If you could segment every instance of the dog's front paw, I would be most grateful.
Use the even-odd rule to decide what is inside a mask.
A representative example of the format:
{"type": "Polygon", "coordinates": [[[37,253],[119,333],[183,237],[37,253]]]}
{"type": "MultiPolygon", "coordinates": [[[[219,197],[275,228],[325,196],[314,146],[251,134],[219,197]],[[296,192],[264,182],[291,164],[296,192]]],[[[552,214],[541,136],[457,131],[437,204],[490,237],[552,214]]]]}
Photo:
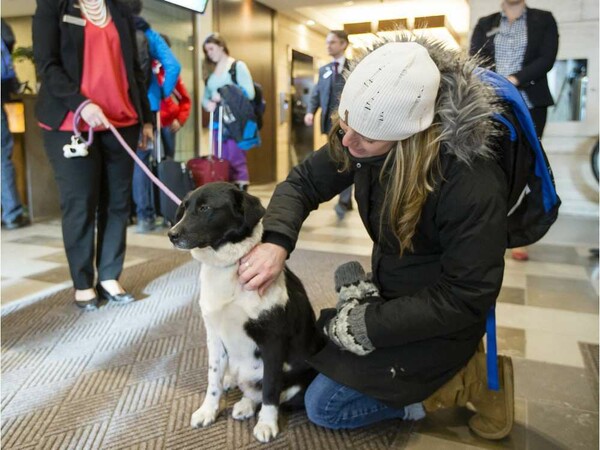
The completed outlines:
{"type": "Polygon", "coordinates": [[[218,414],[218,408],[211,405],[203,404],[200,408],[193,413],[191,419],[191,426],[195,428],[207,426],[215,422],[218,414]]]}
{"type": "Polygon", "coordinates": [[[250,399],[246,397],[244,397],[234,404],[232,413],[232,417],[237,420],[244,420],[254,416],[256,406],[255,402],[250,399]]]}
{"type": "Polygon", "coordinates": [[[256,439],[261,442],[265,443],[269,442],[277,436],[278,432],[278,427],[277,422],[271,422],[263,421],[259,420],[259,421],[254,428],[253,433],[256,439]]]}

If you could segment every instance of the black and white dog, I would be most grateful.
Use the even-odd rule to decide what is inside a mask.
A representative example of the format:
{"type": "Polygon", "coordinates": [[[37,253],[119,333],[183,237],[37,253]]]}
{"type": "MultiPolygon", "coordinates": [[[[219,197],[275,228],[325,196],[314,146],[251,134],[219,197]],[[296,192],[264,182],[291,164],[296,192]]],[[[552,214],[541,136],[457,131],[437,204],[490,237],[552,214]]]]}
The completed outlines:
{"type": "Polygon", "coordinates": [[[268,442],[278,434],[278,412],[280,403],[302,404],[305,389],[317,373],[306,363],[306,358],[315,353],[320,344],[315,325],[315,316],[302,283],[287,267],[262,296],[256,291],[244,291],[238,280],[239,260],[261,241],[263,230],[261,219],[265,211],[258,199],[228,183],[211,183],[197,189],[185,197],[176,214],[176,223],[167,234],[176,248],[190,250],[193,257],[202,263],[200,275],[201,291],[199,301],[206,329],[209,365],[207,390],[203,404],[191,417],[192,427],[206,426],[214,422],[218,416],[220,399],[225,388],[237,385],[243,393],[243,398],[234,405],[232,415],[234,419],[243,420],[253,416],[258,404],[263,403],[253,433],[260,442],[268,442]]]}

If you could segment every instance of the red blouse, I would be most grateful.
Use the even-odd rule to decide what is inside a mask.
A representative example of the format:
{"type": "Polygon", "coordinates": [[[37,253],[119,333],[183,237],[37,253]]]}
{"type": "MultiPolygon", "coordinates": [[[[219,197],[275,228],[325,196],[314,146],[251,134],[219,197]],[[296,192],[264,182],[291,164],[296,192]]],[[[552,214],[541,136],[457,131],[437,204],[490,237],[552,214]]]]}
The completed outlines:
{"type": "MultiPolygon", "coordinates": [[[[81,94],[88,98],[101,107],[108,120],[117,128],[135,125],[138,121],[138,115],[129,97],[129,85],[122,53],[119,34],[112,20],[103,28],[97,27],[88,20],[85,25],[84,42],[83,69],[80,90],[81,94]]],[[[69,111],[58,130],[65,131],[73,131],[72,123],[74,112],[69,111]]],[[[79,127],[81,131],[88,131],[88,126],[81,120],[79,127]]],[[[94,129],[103,131],[104,127],[98,127],[94,129]]]]}

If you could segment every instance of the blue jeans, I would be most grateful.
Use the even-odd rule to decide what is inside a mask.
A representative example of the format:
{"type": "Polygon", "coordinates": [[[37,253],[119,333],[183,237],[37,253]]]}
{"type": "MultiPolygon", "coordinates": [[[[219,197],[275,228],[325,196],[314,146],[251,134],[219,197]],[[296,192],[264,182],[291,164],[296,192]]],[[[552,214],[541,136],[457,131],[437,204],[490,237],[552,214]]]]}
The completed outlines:
{"type": "Polygon", "coordinates": [[[377,400],[336,382],[322,374],[318,374],[308,388],[305,395],[305,405],[309,420],[319,426],[332,429],[352,429],[367,426],[388,419],[419,419],[425,415],[421,402],[404,408],[398,409],[392,408],[377,400]]]}
{"type": "MultiPolygon", "coordinates": [[[[154,204],[153,184],[151,180],[137,164],[134,165],[132,188],[133,199],[136,205],[136,212],[138,221],[143,220],[154,220],[156,215],[154,204]]],[[[142,160],[147,167],[150,167],[150,160],[153,151],[149,149],[144,151],[138,149],[136,152],[137,156],[142,160]]]]}
{"type": "Polygon", "coordinates": [[[13,147],[14,142],[8,126],[7,115],[2,105],[1,122],[1,195],[2,219],[5,223],[12,222],[23,213],[23,209],[16,186],[15,169],[12,161],[13,147]]]}
{"type": "Polygon", "coordinates": [[[174,160],[176,135],[171,131],[170,127],[162,127],[161,131],[161,135],[163,147],[164,158],[170,158],[174,160]]]}

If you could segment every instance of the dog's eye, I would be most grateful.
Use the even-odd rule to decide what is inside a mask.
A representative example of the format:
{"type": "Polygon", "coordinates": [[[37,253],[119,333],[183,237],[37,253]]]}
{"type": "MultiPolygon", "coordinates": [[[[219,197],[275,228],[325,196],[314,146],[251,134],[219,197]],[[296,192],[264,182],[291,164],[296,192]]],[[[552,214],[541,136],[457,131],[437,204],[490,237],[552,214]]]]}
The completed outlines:
{"type": "Polygon", "coordinates": [[[204,204],[200,206],[199,209],[200,212],[205,212],[209,210],[210,210],[210,206],[204,204]]]}

